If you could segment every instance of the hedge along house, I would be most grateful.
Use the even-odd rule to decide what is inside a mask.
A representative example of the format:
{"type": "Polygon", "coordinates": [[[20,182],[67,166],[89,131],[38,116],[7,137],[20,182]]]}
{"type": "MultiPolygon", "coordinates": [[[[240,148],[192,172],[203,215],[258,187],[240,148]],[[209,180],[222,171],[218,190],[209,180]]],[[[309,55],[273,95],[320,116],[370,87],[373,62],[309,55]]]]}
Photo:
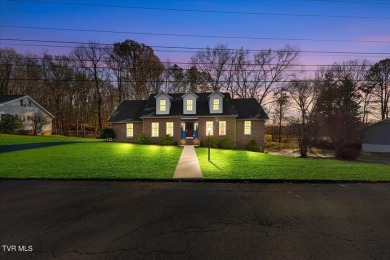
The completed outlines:
{"type": "Polygon", "coordinates": [[[144,133],[151,138],[153,143],[157,143],[166,135],[170,135],[181,145],[191,144],[192,145],[199,145],[208,138],[209,134],[217,139],[228,138],[234,142],[236,148],[245,148],[251,139],[255,139],[263,152],[264,144],[264,124],[268,117],[255,98],[242,99],[232,99],[230,94],[217,92],[209,93],[175,93],[169,94],[165,93],[153,94],[149,96],[148,100],[126,100],[121,103],[110,119],[109,122],[116,133],[115,141],[134,142],[141,133],[144,133]]]}

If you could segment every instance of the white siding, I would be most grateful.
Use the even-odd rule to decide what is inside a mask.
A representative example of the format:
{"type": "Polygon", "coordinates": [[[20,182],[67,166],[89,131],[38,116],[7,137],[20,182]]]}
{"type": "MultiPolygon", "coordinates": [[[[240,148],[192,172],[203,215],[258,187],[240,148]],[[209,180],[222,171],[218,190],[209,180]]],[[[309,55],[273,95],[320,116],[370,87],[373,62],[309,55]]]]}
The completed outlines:
{"type": "Polygon", "coordinates": [[[48,115],[38,106],[27,97],[24,97],[23,100],[24,106],[21,106],[21,104],[20,99],[15,100],[0,106],[0,115],[2,114],[6,114],[17,115],[23,120],[24,117],[23,125],[23,129],[21,130],[33,130],[31,125],[31,121],[27,121],[28,117],[32,117],[34,114],[39,113],[46,116],[49,120],[49,123],[45,126],[43,130],[46,131],[52,131],[52,118],[48,115]]]}
{"type": "Polygon", "coordinates": [[[377,152],[386,153],[390,153],[390,145],[371,144],[370,144],[364,143],[362,145],[362,151],[365,152],[377,152]]]}

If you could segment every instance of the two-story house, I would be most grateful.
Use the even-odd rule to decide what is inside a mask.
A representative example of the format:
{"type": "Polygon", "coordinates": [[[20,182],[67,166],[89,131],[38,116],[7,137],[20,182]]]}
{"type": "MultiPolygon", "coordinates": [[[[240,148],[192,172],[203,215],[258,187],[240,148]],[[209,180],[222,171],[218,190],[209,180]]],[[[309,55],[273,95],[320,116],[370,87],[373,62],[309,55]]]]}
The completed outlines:
{"type": "Polygon", "coordinates": [[[33,127],[33,116],[39,115],[46,116],[48,120],[47,124],[43,126],[42,133],[38,133],[44,135],[48,135],[52,133],[52,120],[54,116],[33,99],[27,95],[0,95],[0,121],[1,119],[1,115],[8,114],[16,116],[20,118],[23,124],[23,128],[19,130],[19,133],[30,134],[34,134],[33,127]]]}
{"type": "Polygon", "coordinates": [[[172,136],[180,145],[191,144],[199,144],[206,139],[209,135],[219,139],[225,137],[231,139],[237,148],[245,148],[251,139],[255,139],[263,150],[264,144],[264,124],[268,117],[255,98],[241,99],[232,99],[230,94],[217,92],[209,93],[189,93],[165,93],[153,94],[149,96],[148,100],[126,100],[121,103],[111,117],[109,122],[116,133],[115,141],[134,142],[139,135],[143,133],[150,137],[153,143],[158,143],[161,138],[168,134],[172,136]]]}

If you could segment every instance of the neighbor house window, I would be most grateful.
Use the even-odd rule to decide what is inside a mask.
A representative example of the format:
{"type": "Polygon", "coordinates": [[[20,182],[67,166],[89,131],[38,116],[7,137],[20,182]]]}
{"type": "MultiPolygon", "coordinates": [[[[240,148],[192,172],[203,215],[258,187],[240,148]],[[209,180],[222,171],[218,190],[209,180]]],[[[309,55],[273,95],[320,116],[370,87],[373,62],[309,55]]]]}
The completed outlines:
{"type": "Polygon", "coordinates": [[[155,137],[159,137],[159,123],[155,122],[156,123],[152,123],[152,135],[150,136],[155,137]]]}
{"type": "Polygon", "coordinates": [[[20,101],[20,106],[24,106],[24,102],[22,98],[20,101]]]}
{"type": "Polygon", "coordinates": [[[226,121],[220,121],[219,124],[219,135],[226,135],[226,121]]]}
{"type": "Polygon", "coordinates": [[[214,100],[213,98],[213,110],[219,110],[219,99],[215,98],[214,100]]]}
{"type": "Polygon", "coordinates": [[[172,136],[173,136],[173,122],[167,122],[166,125],[166,134],[172,136]]]}
{"type": "Polygon", "coordinates": [[[186,102],[187,111],[192,111],[193,109],[193,100],[190,99],[189,98],[186,102]]]}
{"type": "Polygon", "coordinates": [[[251,133],[251,121],[244,121],[244,134],[246,135],[250,135],[251,133]]]}
{"type": "Polygon", "coordinates": [[[133,137],[134,133],[133,123],[127,123],[126,126],[126,137],[133,137]]]}
{"type": "Polygon", "coordinates": [[[164,100],[160,100],[160,111],[166,111],[166,100],[162,99],[164,100]]]}
{"type": "Polygon", "coordinates": [[[213,135],[213,121],[207,121],[206,124],[206,133],[207,137],[209,135],[213,135]]]}

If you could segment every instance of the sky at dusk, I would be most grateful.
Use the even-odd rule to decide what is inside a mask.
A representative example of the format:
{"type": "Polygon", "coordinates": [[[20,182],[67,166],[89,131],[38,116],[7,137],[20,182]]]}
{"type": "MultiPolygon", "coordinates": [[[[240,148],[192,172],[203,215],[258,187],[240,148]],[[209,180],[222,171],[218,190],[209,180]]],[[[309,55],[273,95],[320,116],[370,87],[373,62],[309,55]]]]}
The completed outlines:
{"type": "Polygon", "coordinates": [[[37,54],[47,51],[52,54],[68,54],[78,43],[93,41],[109,44],[130,39],[151,46],[162,61],[187,62],[196,50],[192,48],[212,47],[219,43],[226,44],[230,48],[243,48],[252,50],[281,48],[286,44],[297,46],[301,51],[300,64],[308,65],[317,64],[330,64],[356,58],[365,58],[375,62],[390,56],[390,1],[381,0],[315,1],[304,0],[214,1],[201,0],[197,1],[153,1],[97,0],[93,1],[83,0],[0,0],[0,48],[10,47],[22,53],[29,52],[37,54]],[[311,53],[305,51],[318,51],[326,53],[311,53]],[[352,53],[328,53],[330,52],[354,52],[352,53]],[[172,48],[166,47],[184,47],[184,49],[172,48]],[[157,34],[176,34],[174,35],[155,35],[157,34]],[[198,36],[179,36],[177,34],[198,36]]]}

